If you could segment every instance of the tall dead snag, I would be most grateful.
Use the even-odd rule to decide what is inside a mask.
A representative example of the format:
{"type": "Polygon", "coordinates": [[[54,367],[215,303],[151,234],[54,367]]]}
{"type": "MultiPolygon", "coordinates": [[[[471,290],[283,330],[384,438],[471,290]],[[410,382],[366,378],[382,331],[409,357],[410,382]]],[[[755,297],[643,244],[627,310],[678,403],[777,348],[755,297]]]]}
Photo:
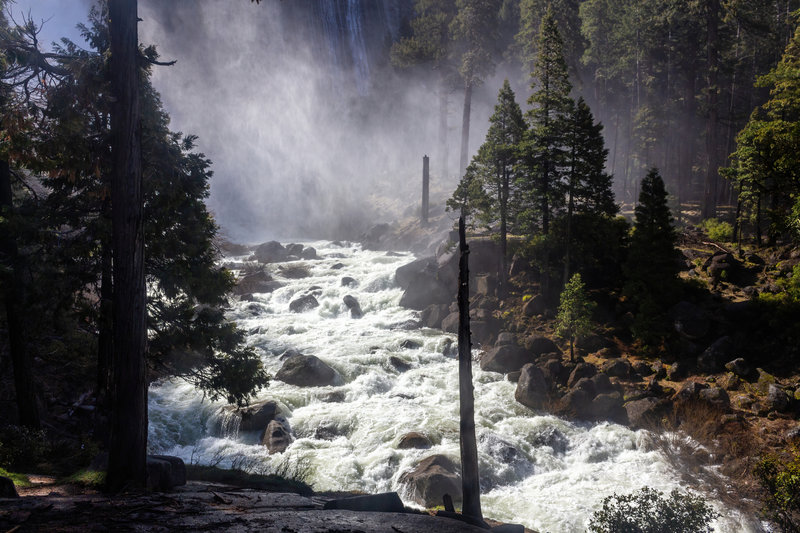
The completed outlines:
{"type": "Polygon", "coordinates": [[[147,391],[145,375],[146,321],[146,294],[145,290],[140,107],[139,96],[137,0],[109,0],[111,62],[110,67],[111,88],[114,100],[111,117],[112,133],[112,172],[111,176],[113,279],[113,341],[111,426],[107,488],[112,491],[146,485],[147,391]]]}
{"type": "Polygon", "coordinates": [[[473,385],[471,362],[471,335],[469,325],[469,280],[468,259],[469,249],[466,243],[465,232],[465,220],[463,214],[459,219],[459,232],[460,248],[458,297],[459,317],[458,343],[459,359],[460,426],[460,448],[461,456],[463,501],[462,514],[477,520],[482,520],[476,435],[475,431],[473,385]]]}
{"type": "Polygon", "coordinates": [[[425,154],[423,157],[423,167],[422,190],[422,197],[421,220],[423,226],[427,225],[429,213],[429,157],[425,154]]]}

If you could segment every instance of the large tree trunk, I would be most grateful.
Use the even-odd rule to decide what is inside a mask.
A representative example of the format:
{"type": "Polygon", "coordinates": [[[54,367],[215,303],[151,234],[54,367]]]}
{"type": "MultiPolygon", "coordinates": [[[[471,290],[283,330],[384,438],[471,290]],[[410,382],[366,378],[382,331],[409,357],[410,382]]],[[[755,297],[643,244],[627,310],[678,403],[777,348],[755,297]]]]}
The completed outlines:
{"type": "Polygon", "coordinates": [[[717,137],[718,115],[718,44],[719,0],[709,0],[707,8],[707,44],[708,78],[707,95],[709,108],[706,126],[706,148],[708,165],[706,173],[702,214],[703,218],[713,218],[716,214],[717,190],[718,186],[717,137]]]}
{"type": "Polygon", "coordinates": [[[462,472],[463,514],[478,520],[482,520],[481,510],[477,445],[475,432],[473,387],[471,363],[471,344],[469,324],[469,282],[468,259],[469,249],[466,243],[464,216],[459,218],[459,229],[460,251],[458,300],[459,314],[458,346],[459,356],[460,432],[460,445],[462,472]]]}
{"type": "MultiPolygon", "coordinates": [[[[8,330],[10,355],[11,357],[19,420],[20,425],[33,429],[40,429],[40,420],[28,350],[22,311],[24,307],[24,283],[17,244],[12,234],[6,233],[0,237],[0,250],[11,270],[11,282],[5,289],[5,310],[8,330]]],[[[13,209],[10,166],[8,160],[0,160],[0,212],[4,216],[11,216],[13,209]]]]}
{"type": "Polygon", "coordinates": [[[147,392],[145,375],[146,319],[146,299],[144,269],[144,241],[142,208],[141,129],[139,114],[137,0],[109,0],[111,60],[110,75],[114,105],[112,113],[112,230],[114,287],[113,294],[113,390],[107,483],[109,490],[117,491],[129,486],[146,486],[147,392]]]}
{"type": "Polygon", "coordinates": [[[464,102],[463,107],[462,122],[461,145],[460,156],[459,179],[464,176],[468,162],[469,150],[469,136],[471,107],[471,103],[473,87],[471,80],[465,84],[464,102]]]}

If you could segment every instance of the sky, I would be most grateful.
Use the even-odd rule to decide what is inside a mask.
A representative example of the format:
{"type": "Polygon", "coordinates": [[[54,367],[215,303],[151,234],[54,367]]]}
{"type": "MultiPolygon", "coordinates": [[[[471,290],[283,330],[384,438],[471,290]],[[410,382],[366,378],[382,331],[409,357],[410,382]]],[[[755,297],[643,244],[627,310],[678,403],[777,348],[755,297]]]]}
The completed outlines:
{"type": "Polygon", "coordinates": [[[57,41],[64,37],[68,38],[79,44],[83,43],[76,26],[79,22],[84,22],[92,2],[91,0],[11,0],[9,7],[12,15],[17,22],[21,22],[21,16],[29,16],[42,28],[40,39],[43,45],[49,49],[52,42],[57,41]]]}

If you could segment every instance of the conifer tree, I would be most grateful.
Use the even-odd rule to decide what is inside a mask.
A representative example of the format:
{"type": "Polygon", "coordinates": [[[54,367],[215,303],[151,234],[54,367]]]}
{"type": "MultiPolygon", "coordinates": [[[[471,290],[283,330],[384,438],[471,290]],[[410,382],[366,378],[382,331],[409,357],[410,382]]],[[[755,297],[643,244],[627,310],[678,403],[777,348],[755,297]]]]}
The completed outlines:
{"type": "Polygon", "coordinates": [[[525,114],[530,130],[523,144],[526,172],[520,181],[520,186],[528,190],[525,218],[529,229],[539,228],[543,234],[549,233],[553,210],[563,205],[564,193],[565,136],[572,101],[569,95],[571,86],[563,53],[563,44],[552,11],[549,7],[541,23],[538,41],[538,54],[532,74],[532,87],[535,91],[527,102],[533,107],[525,114]]]}
{"type": "Polygon", "coordinates": [[[515,185],[515,180],[518,169],[519,155],[518,147],[524,136],[526,126],[521,110],[509,83],[506,79],[499,93],[485,141],[474,158],[452,199],[447,204],[452,208],[461,207],[465,198],[467,211],[473,211],[477,218],[488,225],[498,221],[502,260],[501,264],[500,283],[504,288],[508,269],[507,260],[507,237],[510,224],[514,218],[513,209],[518,202],[519,191],[515,185]]]}
{"type": "Polygon", "coordinates": [[[635,337],[648,344],[656,342],[666,334],[664,312],[674,301],[678,291],[677,276],[679,271],[678,264],[679,255],[676,248],[677,235],[673,225],[673,220],[667,202],[667,192],[657,169],[653,168],[642,181],[638,204],[635,209],[635,223],[631,239],[627,261],[624,267],[626,278],[623,294],[635,307],[635,315],[632,331],[635,337]]]}
{"type": "Polygon", "coordinates": [[[576,272],[566,284],[560,296],[560,303],[556,320],[556,334],[563,338],[568,339],[570,343],[570,360],[574,361],[574,340],[588,334],[591,330],[591,314],[596,304],[588,299],[580,274],[576,272]]]}

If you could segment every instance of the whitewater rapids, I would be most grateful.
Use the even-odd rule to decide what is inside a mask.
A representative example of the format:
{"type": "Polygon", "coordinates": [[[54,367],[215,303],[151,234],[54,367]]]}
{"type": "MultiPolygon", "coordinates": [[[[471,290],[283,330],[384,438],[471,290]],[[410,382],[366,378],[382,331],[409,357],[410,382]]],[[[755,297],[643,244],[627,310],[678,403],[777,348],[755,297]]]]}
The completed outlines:
{"type": "MultiPolygon", "coordinates": [[[[394,270],[415,258],[409,254],[394,255],[361,249],[358,244],[313,242],[320,259],[304,261],[311,275],[303,279],[283,279],[276,265],[267,266],[275,278],[286,285],[270,294],[256,294],[253,303],[233,299],[229,317],[248,333],[247,343],[258,350],[268,371],[274,376],[282,364],[278,356],[288,349],[319,357],[342,375],[343,385],[300,388],[274,380],[258,396],[258,400],[276,400],[286,416],[296,439],[284,453],[271,455],[258,442],[258,432],[239,432],[220,402],[209,402],[200,391],[180,380],[154,384],[149,391],[149,444],[152,451],[180,456],[187,462],[241,468],[258,473],[279,473],[301,477],[316,490],[379,492],[396,490],[410,504],[398,477],[428,455],[442,453],[458,461],[458,369],[454,336],[434,329],[406,329],[419,315],[398,305],[402,292],[394,283],[394,270]],[[431,450],[397,449],[401,435],[413,431],[424,433],[434,442],[431,450]],[[320,306],[304,313],[289,312],[289,302],[316,286],[320,306]],[[348,293],[358,299],[365,316],[354,320],[342,300],[348,293]],[[401,373],[388,362],[393,355],[412,367],[401,373]],[[355,278],[358,286],[341,286],[344,276],[355,278]]],[[[570,422],[542,413],[535,413],[514,401],[515,386],[498,373],[484,372],[474,364],[475,408],[484,516],[525,525],[544,533],[585,531],[591,516],[606,495],[630,493],[646,485],[667,492],[674,488],[689,489],[674,465],[646,433],[610,423],[587,424],[570,422]]],[[[716,532],[762,532],[760,522],[718,502],[712,502],[722,516],[715,524],[716,532]]],[[[240,262],[246,258],[236,256],[225,261],[240,262]]]]}

